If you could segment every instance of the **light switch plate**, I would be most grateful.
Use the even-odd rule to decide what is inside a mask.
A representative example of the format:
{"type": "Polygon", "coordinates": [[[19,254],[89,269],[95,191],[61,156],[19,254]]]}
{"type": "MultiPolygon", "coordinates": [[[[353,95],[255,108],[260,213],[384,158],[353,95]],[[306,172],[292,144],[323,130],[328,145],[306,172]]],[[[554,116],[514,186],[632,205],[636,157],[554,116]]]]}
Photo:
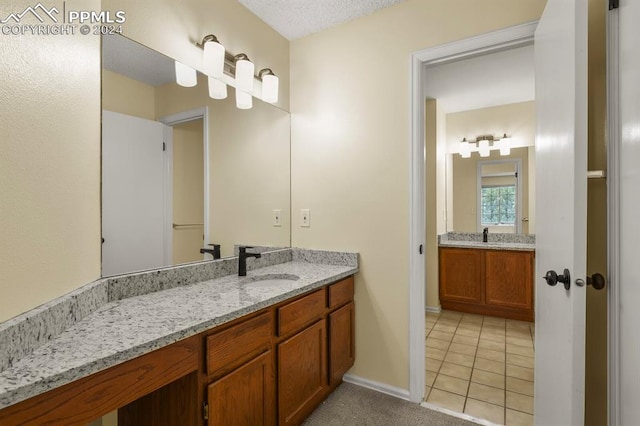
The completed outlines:
{"type": "Polygon", "coordinates": [[[310,209],[301,209],[300,212],[301,223],[301,227],[310,227],[310,209]]]}
{"type": "Polygon", "coordinates": [[[281,217],[281,209],[274,209],[273,212],[273,226],[276,227],[280,227],[282,226],[281,217]]]}

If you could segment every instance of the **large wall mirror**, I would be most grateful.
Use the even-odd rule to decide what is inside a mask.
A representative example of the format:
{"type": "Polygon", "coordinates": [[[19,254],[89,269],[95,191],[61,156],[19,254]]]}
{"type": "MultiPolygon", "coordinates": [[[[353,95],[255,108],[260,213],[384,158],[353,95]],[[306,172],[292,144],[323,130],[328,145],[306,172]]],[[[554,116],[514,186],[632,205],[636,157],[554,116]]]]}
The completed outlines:
{"type": "Polygon", "coordinates": [[[253,109],[237,110],[232,87],[226,100],[209,99],[206,76],[198,75],[198,86],[187,88],[175,84],[174,60],[121,36],[115,35],[102,38],[102,230],[103,236],[102,275],[106,276],[184,263],[213,259],[212,254],[199,252],[211,244],[219,245],[220,257],[233,256],[238,245],[251,245],[263,250],[290,246],[290,113],[254,98],[253,109]]]}

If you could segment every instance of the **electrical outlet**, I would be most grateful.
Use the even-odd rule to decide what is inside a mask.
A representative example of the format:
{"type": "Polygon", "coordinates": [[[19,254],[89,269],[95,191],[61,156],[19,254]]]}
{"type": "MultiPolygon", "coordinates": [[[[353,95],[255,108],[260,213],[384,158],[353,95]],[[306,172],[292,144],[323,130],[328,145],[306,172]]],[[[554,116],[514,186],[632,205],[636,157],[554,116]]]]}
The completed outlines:
{"type": "Polygon", "coordinates": [[[301,223],[301,227],[310,227],[310,209],[301,209],[300,212],[301,223]]]}
{"type": "Polygon", "coordinates": [[[273,226],[275,227],[279,227],[282,225],[281,220],[281,209],[274,209],[273,212],[273,226]]]}

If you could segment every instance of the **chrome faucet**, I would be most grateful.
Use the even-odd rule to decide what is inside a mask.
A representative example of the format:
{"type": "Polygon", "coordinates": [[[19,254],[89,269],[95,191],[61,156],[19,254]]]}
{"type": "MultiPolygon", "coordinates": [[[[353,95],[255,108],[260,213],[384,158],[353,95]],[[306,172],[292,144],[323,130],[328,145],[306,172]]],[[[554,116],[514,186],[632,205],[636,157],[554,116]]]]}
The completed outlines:
{"type": "Polygon", "coordinates": [[[260,258],[262,254],[258,253],[247,253],[246,250],[254,247],[248,246],[239,246],[239,253],[238,276],[246,276],[247,271],[246,270],[246,264],[247,258],[260,258]]]}
{"type": "Polygon", "coordinates": [[[483,241],[484,243],[488,242],[488,234],[489,230],[488,228],[484,228],[483,233],[483,241]]]}

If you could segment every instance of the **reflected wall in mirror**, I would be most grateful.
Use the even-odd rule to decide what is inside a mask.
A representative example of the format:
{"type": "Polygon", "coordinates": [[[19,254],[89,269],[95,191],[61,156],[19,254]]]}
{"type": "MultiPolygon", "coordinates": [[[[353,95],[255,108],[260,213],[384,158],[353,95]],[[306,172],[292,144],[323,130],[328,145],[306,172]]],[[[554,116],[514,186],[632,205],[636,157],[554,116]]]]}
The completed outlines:
{"type": "Polygon", "coordinates": [[[241,244],[275,248],[290,246],[290,113],[256,99],[251,110],[236,109],[233,88],[225,101],[208,98],[207,77],[199,74],[197,87],[187,88],[176,85],[173,60],[121,36],[104,36],[102,83],[103,132],[102,177],[103,276],[136,271],[213,258],[211,254],[199,252],[201,248],[213,249],[209,244],[219,244],[221,257],[234,256],[234,247],[241,244]],[[274,222],[277,213],[280,224],[274,222]]]}
{"type": "Polygon", "coordinates": [[[482,232],[483,228],[488,227],[490,232],[535,234],[535,101],[493,107],[447,114],[446,125],[449,152],[455,151],[457,145],[462,139],[473,140],[479,135],[492,134],[499,138],[506,132],[511,139],[512,147],[510,154],[502,157],[499,150],[490,150],[490,157],[480,157],[478,152],[473,152],[470,158],[462,158],[457,152],[449,154],[450,158],[448,170],[448,195],[452,201],[449,205],[453,211],[448,214],[447,230],[454,232],[482,232]]]}

